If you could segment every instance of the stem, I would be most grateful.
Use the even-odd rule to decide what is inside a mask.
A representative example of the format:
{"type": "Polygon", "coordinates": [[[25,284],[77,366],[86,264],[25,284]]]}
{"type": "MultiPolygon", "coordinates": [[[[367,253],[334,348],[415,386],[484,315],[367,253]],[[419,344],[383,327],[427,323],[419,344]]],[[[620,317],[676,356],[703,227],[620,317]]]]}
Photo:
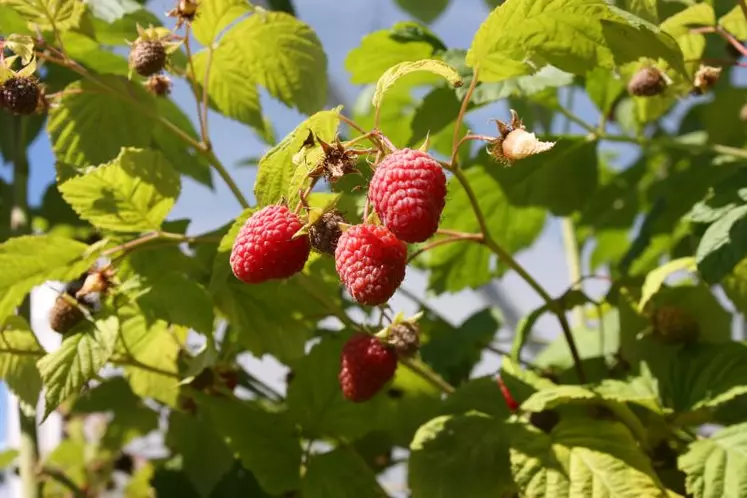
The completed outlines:
{"type": "Polygon", "coordinates": [[[422,247],[410,255],[408,259],[408,263],[412,261],[422,254],[439,246],[461,241],[472,240],[479,241],[483,239],[483,234],[463,234],[461,235],[455,235],[442,239],[431,242],[422,247]]]}
{"type": "Polygon", "coordinates": [[[574,114],[569,110],[562,106],[558,106],[554,108],[554,109],[568,119],[569,122],[572,122],[578,125],[588,132],[596,135],[598,131],[597,129],[574,114]]]}
{"type": "Polygon", "coordinates": [[[45,466],[40,473],[41,476],[45,476],[53,479],[71,491],[72,495],[76,498],[86,498],[85,492],[78,487],[75,482],[71,479],[61,470],[45,466]]]}
{"type": "MultiPolygon", "coordinates": [[[[194,68],[193,57],[190,44],[191,25],[188,22],[185,26],[184,46],[191,74],[188,79],[190,83],[191,88],[196,100],[198,120],[200,124],[201,135],[202,143],[206,146],[208,145],[209,141],[207,133],[207,122],[206,118],[203,114],[203,108],[201,102],[199,90],[196,78],[196,73],[194,68]]],[[[206,80],[210,65],[210,60],[208,60],[206,71],[206,80]]],[[[207,94],[207,90],[203,85],[203,94],[207,94]]],[[[209,57],[213,54],[211,49],[209,57]]],[[[205,108],[205,115],[207,111],[205,108]]]]}
{"type": "Polygon", "coordinates": [[[127,357],[125,358],[110,358],[109,362],[116,365],[125,366],[131,366],[152,372],[161,375],[179,379],[181,378],[178,373],[166,370],[150,365],[143,363],[132,357],[127,357]]]}
{"type": "Polygon", "coordinates": [[[398,362],[416,374],[436,387],[444,393],[448,394],[452,394],[455,392],[455,388],[440,376],[434,372],[429,371],[424,368],[420,362],[410,358],[400,358],[398,362]]]}
{"type": "MultiPolygon", "coordinates": [[[[29,164],[26,149],[25,118],[16,115],[13,119],[13,142],[14,146],[13,169],[13,197],[10,221],[11,235],[16,236],[30,233],[28,195],[29,173],[29,164]]],[[[22,484],[22,497],[27,498],[38,498],[41,494],[41,483],[37,480],[36,471],[39,458],[37,427],[36,422],[36,407],[25,404],[22,400],[18,399],[20,433],[19,458],[19,467],[22,484]]],[[[19,310],[19,314],[25,318],[30,325],[30,300],[28,294],[19,310]]]]}
{"type": "Polygon", "coordinates": [[[205,154],[208,161],[216,170],[223,180],[227,185],[243,209],[249,209],[250,205],[235,182],[230,174],[217,157],[210,149],[205,154]]]}
{"type": "MultiPolygon", "coordinates": [[[[573,220],[569,217],[565,217],[561,219],[562,228],[563,242],[569,274],[572,289],[581,289],[581,270],[580,253],[573,220]]],[[[578,306],[573,309],[572,314],[574,325],[579,326],[584,323],[583,307],[578,306]]]]}
{"type": "Polygon", "coordinates": [[[367,134],[366,130],[349,118],[348,118],[340,113],[338,117],[341,121],[345,123],[352,128],[356,130],[362,134],[367,134]]]}
{"type": "Polygon", "coordinates": [[[452,153],[450,162],[452,169],[456,169],[457,165],[457,156],[460,144],[459,135],[463,121],[473,93],[477,85],[479,72],[479,68],[475,67],[470,85],[463,99],[455,125],[452,144],[452,153]]]}

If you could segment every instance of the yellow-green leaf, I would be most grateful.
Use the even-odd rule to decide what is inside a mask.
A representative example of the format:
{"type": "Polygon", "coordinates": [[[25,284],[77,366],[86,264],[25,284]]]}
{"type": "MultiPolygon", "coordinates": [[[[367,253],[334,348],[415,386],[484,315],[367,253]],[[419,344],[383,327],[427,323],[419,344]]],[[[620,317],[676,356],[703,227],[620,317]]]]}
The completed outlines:
{"type": "Polygon", "coordinates": [[[36,406],[41,388],[41,379],[36,366],[36,360],[45,353],[26,320],[18,316],[10,316],[0,330],[0,377],[19,398],[31,406],[36,406]]]}
{"type": "Polygon", "coordinates": [[[372,100],[374,107],[380,106],[385,93],[396,83],[398,79],[413,72],[425,71],[444,77],[453,87],[458,87],[462,85],[462,80],[458,72],[452,67],[444,62],[431,59],[426,59],[413,62],[403,62],[392,67],[383,74],[378,80],[376,90],[372,100]]]}
{"type": "Polygon", "coordinates": [[[202,0],[199,4],[199,14],[192,24],[193,32],[195,37],[202,45],[207,46],[213,43],[223,30],[230,24],[243,15],[251,12],[252,8],[251,4],[246,0],[202,0]]]}
{"type": "Polygon", "coordinates": [[[731,34],[739,40],[747,39],[747,16],[744,11],[744,9],[739,5],[737,5],[725,15],[719,19],[719,24],[731,34]]]}
{"type": "Polygon", "coordinates": [[[85,8],[84,0],[0,0],[0,5],[7,5],[11,7],[27,20],[30,28],[37,27],[45,31],[49,31],[54,29],[62,31],[72,28],[77,27],[85,8]]]}
{"type": "Polygon", "coordinates": [[[645,306],[654,294],[656,294],[668,277],[677,272],[682,271],[692,272],[696,270],[696,262],[694,257],[684,257],[674,260],[672,260],[652,271],[647,275],[642,288],[642,295],[638,305],[638,310],[643,310],[645,306]]]}

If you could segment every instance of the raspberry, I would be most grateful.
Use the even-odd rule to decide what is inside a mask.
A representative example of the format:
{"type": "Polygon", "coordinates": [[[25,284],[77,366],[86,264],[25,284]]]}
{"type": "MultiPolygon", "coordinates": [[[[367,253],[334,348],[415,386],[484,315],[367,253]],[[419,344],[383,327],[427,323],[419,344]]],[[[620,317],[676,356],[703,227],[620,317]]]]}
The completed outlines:
{"type": "Polygon", "coordinates": [[[390,344],[394,347],[398,355],[405,358],[415,357],[420,347],[419,332],[417,325],[409,322],[402,322],[390,326],[388,339],[390,344]]]}
{"type": "Polygon", "coordinates": [[[397,357],[393,348],[383,343],[376,337],[361,333],[356,333],[344,345],[341,356],[341,369],[339,375],[339,381],[344,397],[354,402],[363,402],[373,397],[394,375],[397,365],[397,357]]]}
{"type": "Polygon", "coordinates": [[[445,203],[446,189],[446,178],[439,163],[427,154],[416,150],[404,149],[389,155],[378,165],[370,183],[369,198],[384,224],[402,241],[413,243],[425,241],[436,232],[445,203]]]}
{"type": "Polygon", "coordinates": [[[379,305],[389,300],[402,282],[405,276],[407,251],[405,244],[398,239],[385,227],[377,225],[356,225],[347,230],[339,239],[335,253],[336,269],[342,281],[352,296],[358,303],[366,305],[379,305]]]}
{"type": "Polygon", "coordinates": [[[5,81],[0,89],[0,104],[15,114],[24,115],[29,115],[34,113],[38,107],[41,94],[41,89],[35,79],[31,78],[14,76],[5,81]]]}
{"type": "Polygon", "coordinates": [[[234,243],[230,258],[230,262],[234,275],[240,280],[246,283],[260,283],[270,280],[287,278],[302,270],[310,253],[309,236],[303,236],[293,239],[294,234],[304,226],[300,219],[285,206],[279,205],[270,205],[255,213],[245,222],[234,243]]]}
{"type": "Polygon", "coordinates": [[[319,220],[309,227],[309,236],[311,247],[319,252],[334,255],[337,244],[342,232],[339,223],[345,223],[345,220],[339,212],[335,210],[323,214],[319,220]]]}
{"type": "Polygon", "coordinates": [[[659,69],[652,67],[647,67],[638,71],[630,80],[627,87],[629,93],[636,96],[642,96],[649,97],[658,95],[664,92],[668,85],[663,73],[659,69]]]}
{"type": "Polygon", "coordinates": [[[160,41],[150,40],[136,42],[130,53],[129,59],[131,67],[140,75],[144,77],[148,77],[160,71],[165,67],[167,56],[164,45],[160,41]]]}
{"type": "Polygon", "coordinates": [[[651,317],[653,329],[654,337],[665,343],[683,343],[692,342],[698,339],[699,333],[699,325],[695,318],[685,310],[677,306],[671,305],[665,305],[656,309],[651,317]]]}

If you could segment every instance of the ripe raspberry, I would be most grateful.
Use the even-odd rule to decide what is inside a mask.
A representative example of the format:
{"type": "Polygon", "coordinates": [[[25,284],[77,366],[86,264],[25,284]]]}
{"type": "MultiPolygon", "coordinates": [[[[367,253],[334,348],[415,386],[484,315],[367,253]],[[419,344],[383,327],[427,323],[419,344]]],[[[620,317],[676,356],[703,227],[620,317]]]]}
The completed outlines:
{"type": "Polygon", "coordinates": [[[394,347],[398,355],[405,358],[415,357],[420,347],[419,330],[418,326],[409,322],[402,322],[390,326],[388,339],[390,344],[394,347]]]}
{"type": "Polygon", "coordinates": [[[383,343],[376,337],[361,333],[356,333],[344,345],[341,356],[341,369],[339,375],[339,381],[344,397],[354,402],[364,402],[371,398],[393,377],[397,366],[397,357],[393,348],[383,343]]]}
{"type": "Polygon", "coordinates": [[[439,163],[427,154],[416,150],[404,149],[389,155],[378,165],[370,183],[369,198],[384,224],[402,241],[413,243],[424,241],[433,235],[437,229],[445,203],[446,189],[446,178],[439,163]]]}
{"type": "Polygon", "coordinates": [[[654,67],[645,67],[637,72],[630,80],[627,88],[629,93],[636,96],[642,96],[649,97],[661,94],[666,90],[668,84],[661,70],[654,67]]]}
{"type": "Polygon", "coordinates": [[[303,236],[293,239],[293,235],[303,227],[301,220],[285,206],[270,205],[253,214],[242,227],[234,243],[230,258],[230,262],[234,275],[240,280],[246,283],[259,283],[274,279],[282,279],[287,278],[302,270],[310,253],[309,236],[303,236]]]}
{"type": "Polygon", "coordinates": [[[340,223],[345,223],[345,219],[338,211],[334,210],[323,214],[319,220],[309,227],[309,237],[312,248],[319,252],[334,255],[337,244],[339,239],[342,234],[340,223]]]}
{"type": "Polygon", "coordinates": [[[141,41],[136,42],[130,53],[129,60],[131,67],[140,75],[144,77],[148,77],[160,71],[165,67],[167,55],[164,45],[160,41],[152,40],[141,41]]]}
{"type": "Polygon", "coordinates": [[[405,244],[398,239],[385,227],[377,225],[356,225],[347,230],[339,239],[335,253],[336,267],[337,272],[345,286],[356,301],[366,305],[378,305],[384,303],[390,299],[405,277],[407,250],[405,244]]]}
{"type": "Polygon", "coordinates": [[[29,115],[34,113],[38,107],[41,94],[41,89],[35,78],[19,77],[14,76],[5,81],[0,89],[0,104],[14,114],[25,115],[29,115]]]}
{"type": "Polygon", "coordinates": [[[695,341],[699,335],[699,325],[695,318],[685,310],[677,306],[671,305],[663,305],[654,311],[651,318],[654,336],[661,341],[667,343],[683,343],[695,341]]]}

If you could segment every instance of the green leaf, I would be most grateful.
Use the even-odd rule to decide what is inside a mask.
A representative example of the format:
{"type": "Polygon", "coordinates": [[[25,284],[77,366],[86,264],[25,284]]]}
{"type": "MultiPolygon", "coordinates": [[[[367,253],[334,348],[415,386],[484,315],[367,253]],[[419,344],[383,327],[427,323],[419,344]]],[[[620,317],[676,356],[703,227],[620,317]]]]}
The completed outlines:
{"type": "Polygon", "coordinates": [[[253,472],[263,489],[274,496],[300,488],[300,471],[302,453],[300,445],[294,434],[294,428],[279,414],[268,413],[254,403],[214,397],[207,399],[201,397],[200,406],[205,412],[213,426],[226,441],[228,445],[239,457],[246,468],[253,472]]]}
{"type": "Polygon", "coordinates": [[[565,71],[582,75],[598,66],[609,68],[644,57],[663,58],[679,70],[684,71],[682,55],[674,40],[653,25],[601,1],[573,0],[515,0],[504,4],[493,11],[477,32],[467,56],[467,63],[472,67],[480,66],[480,81],[497,81],[534,72],[531,60],[544,61],[565,71]],[[518,18],[523,19],[520,28],[515,23],[518,18]]]}
{"type": "Polygon", "coordinates": [[[37,27],[45,31],[50,31],[54,29],[64,31],[77,26],[85,9],[85,4],[77,0],[0,0],[0,5],[6,5],[11,7],[27,20],[30,28],[37,27]]]}
{"type": "Polygon", "coordinates": [[[174,204],[180,192],[180,179],[178,174],[160,152],[145,149],[124,148],[116,159],[80,175],[63,182],[58,187],[63,197],[83,219],[102,229],[124,232],[140,232],[148,230],[158,230],[174,204]]]}
{"type": "Polygon", "coordinates": [[[431,59],[426,59],[412,62],[403,62],[388,69],[378,80],[372,101],[373,107],[380,107],[384,94],[401,78],[411,73],[423,71],[432,73],[442,77],[448,81],[452,86],[457,87],[462,86],[462,81],[458,72],[452,67],[444,62],[431,59]]]}
{"type": "Polygon", "coordinates": [[[719,19],[719,24],[731,34],[739,40],[743,40],[747,39],[747,20],[742,6],[737,5],[725,15],[719,19]]]}
{"type": "Polygon", "coordinates": [[[686,271],[691,272],[695,271],[696,263],[694,258],[690,257],[685,257],[670,261],[648,273],[642,288],[642,295],[638,305],[638,310],[644,310],[646,304],[660,289],[666,280],[674,273],[681,271],[686,271]]]}
{"type": "Polygon", "coordinates": [[[498,419],[507,419],[510,413],[507,406],[501,395],[499,387],[494,375],[471,379],[457,388],[453,394],[447,397],[441,410],[443,414],[463,414],[470,411],[475,410],[498,419]]]}
{"type": "Polygon", "coordinates": [[[210,70],[208,81],[208,89],[211,106],[225,115],[260,131],[265,130],[265,123],[262,114],[259,92],[254,81],[254,75],[250,66],[245,63],[242,58],[245,49],[236,43],[222,44],[211,54],[205,50],[198,52],[193,59],[194,69],[197,81],[201,82],[205,81],[205,73],[210,62],[210,70]]]}
{"type": "Polygon", "coordinates": [[[612,71],[598,66],[586,74],[585,81],[585,89],[590,99],[605,116],[612,110],[613,106],[625,89],[626,86],[623,80],[614,76],[612,71]]]}
{"type": "Polygon", "coordinates": [[[465,496],[477,498],[502,496],[515,489],[509,470],[508,453],[508,433],[504,424],[478,412],[472,412],[462,415],[448,415],[434,418],[417,430],[410,446],[411,453],[408,468],[408,479],[412,498],[426,497],[431,498],[465,496]]]}
{"type": "Polygon", "coordinates": [[[77,81],[67,86],[58,105],[50,110],[47,128],[57,160],[75,166],[81,166],[101,164],[112,160],[119,154],[122,147],[148,147],[153,136],[155,123],[150,119],[144,119],[143,112],[134,105],[118,98],[115,94],[130,95],[142,106],[153,109],[155,105],[154,97],[138,85],[118,76],[103,75],[96,77],[98,81],[112,89],[113,94],[103,90],[99,85],[88,80],[77,81]]]}
{"type": "MultiPolygon", "coordinates": [[[[495,174],[495,170],[500,165],[476,165],[466,170],[465,175],[477,198],[491,234],[507,251],[514,253],[532,244],[543,228],[546,214],[544,210],[533,207],[522,208],[511,205],[503,188],[495,174]]],[[[488,250],[476,244],[466,242],[445,245],[425,253],[424,264],[432,270],[429,283],[430,287],[454,293],[466,287],[476,287],[485,283],[491,279],[490,264],[492,256],[488,250]]],[[[447,185],[450,199],[444,210],[441,228],[474,233],[479,232],[480,228],[472,209],[469,198],[457,180],[453,177],[447,185]]]]}
{"type": "Polygon", "coordinates": [[[49,280],[70,280],[78,277],[82,272],[87,270],[95,258],[95,254],[89,254],[89,246],[74,240],[55,236],[39,235],[16,237],[0,245],[0,321],[7,317],[33,287],[49,280]]]}
{"type": "Polygon", "coordinates": [[[88,3],[91,14],[100,19],[109,23],[115,22],[125,16],[141,9],[141,4],[134,0],[95,0],[88,3]]]}
{"type": "Polygon", "coordinates": [[[511,458],[512,472],[523,496],[544,496],[562,498],[581,496],[619,498],[633,498],[642,496],[665,498],[667,494],[655,474],[648,457],[638,446],[628,429],[620,422],[592,419],[562,418],[549,435],[530,426],[517,425],[511,429],[511,458]]]}
{"type": "Polygon", "coordinates": [[[737,497],[747,495],[747,424],[741,424],[723,429],[708,438],[700,439],[690,444],[688,451],[678,458],[678,468],[687,474],[686,485],[688,493],[697,498],[737,497]]]}
{"type": "Polygon", "coordinates": [[[199,14],[192,24],[193,32],[196,39],[204,46],[209,46],[213,43],[223,30],[240,17],[252,11],[252,7],[247,0],[203,0],[199,6],[199,14]]]}
{"type": "Polygon", "coordinates": [[[351,83],[358,84],[376,83],[381,76],[390,68],[402,62],[419,60],[431,58],[434,52],[433,46],[425,40],[419,39],[402,39],[394,34],[400,31],[404,31],[409,28],[413,30],[422,30],[421,26],[416,23],[405,22],[396,24],[390,29],[377,31],[364,37],[360,46],[350,51],[345,60],[345,67],[351,74],[351,83]]]}
{"type": "Polygon", "coordinates": [[[45,353],[26,320],[18,316],[9,316],[0,329],[0,378],[7,384],[11,391],[15,394],[24,402],[31,406],[37,405],[42,385],[41,378],[36,367],[36,360],[45,353]]]}
{"type": "Polygon", "coordinates": [[[58,350],[43,357],[36,363],[45,387],[45,418],[70,396],[78,393],[83,386],[97,374],[113,353],[115,344],[119,335],[119,319],[113,315],[98,317],[90,329],[86,328],[64,338],[58,350]]]}
{"type": "Polygon", "coordinates": [[[696,252],[696,259],[698,263],[698,268],[703,279],[709,283],[717,283],[731,271],[737,263],[747,255],[747,205],[743,205],[729,211],[722,217],[710,225],[702,237],[696,252]]]}
{"type": "Polygon", "coordinates": [[[7,469],[15,461],[19,454],[19,451],[15,449],[8,449],[0,452],[0,469],[7,469]]]}
{"type": "Polygon", "coordinates": [[[741,313],[747,313],[747,259],[743,259],[722,282],[722,288],[727,296],[741,313]]]}
{"type": "Polygon", "coordinates": [[[618,4],[623,9],[653,24],[658,24],[659,20],[657,0],[624,0],[618,4]]]}
{"type": "Polygon", "coordinates": [[[431,23],[438,18],[447,7],[449,3],[449,0],[434,0],[427,2],[423,2],[419,0],[397,0],[397,4],[404,10],[419,20],[426,23],[431,23]]]}
{"type": "Polygon", "coordinates": [[[289,14],[278,12],[267,12],[260,14],[256,14],[238,23],[227,32],[221,40],[221,46],[226,45],[232,48],[227,49],[227,54],[239,54],[241,63],[252,76],[252,81],[265,87],[272,96],[306,114],[310,114],[325,106],[327,94],[327,59],[317,36],[309,26],[289,14]]]}
{"type": "Polygon", "coordinates": [[[213,330],[214,315],[211,297],[204,287],[183,275],[173,274],[167,274],[152,285],[149,292],[139,298],[138,302],[142,308],[153,313],[157,317],[171,323],[185,326],[206,334],[212,334],[213,330]]]}
{"type": "Polygon", "coordinates": [[[309,167],[305,165],[296,165],[293,161],[293,156],[298,153],[311,132],[326,141],[332,140],[338,127],[338,117],[342,107],[332,110],[318,112],[299,125],[276,146],[266,153],[260,161],[254,191],[259,206],[264,206],[278,202],[282,196],[287,195],[290,184],[295,172],[296,168],[309,167]]]}
{"type": "Polygon", "coordinates": [[[207,497],[226,473],[230,471],[234,463],[234,458],[232,453],[213,427],[204,421],[173,410],[169,419],[168,433],[166,437],[166,444],[182,455],[182,467],[200,496],[207,497]]]}
{"type": "Polygon", "coordinates": [[[301,491],[304,498],[384,498],[388,497],[377,481],[376,476],[361,457],[351,449],[343,448],[337,448],[327,453],[311,457],[301,485],[301,491]]]}

